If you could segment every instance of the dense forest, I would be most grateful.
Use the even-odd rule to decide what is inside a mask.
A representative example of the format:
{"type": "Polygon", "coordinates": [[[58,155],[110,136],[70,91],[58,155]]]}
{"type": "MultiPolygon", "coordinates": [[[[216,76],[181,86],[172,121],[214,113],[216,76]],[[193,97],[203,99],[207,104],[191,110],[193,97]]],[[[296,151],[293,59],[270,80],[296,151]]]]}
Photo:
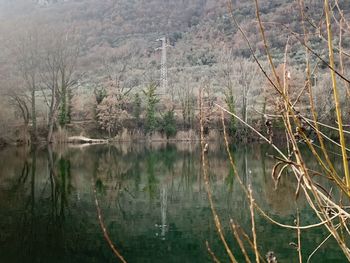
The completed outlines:
{"type": "MultiPolygon", "coordinates": [[[[265,131],[266,114],[278,114],[278,102],[273,89],[252,58],[254,54],[268,74],[273,74],[268,70],[264,44],[259,34],[259,27],[256,17],[254,1],[231,0],[232,10],[228,7],[227,1],[197,0],[170,1],[164,0],[136,1],[132,0],[45,0],[32,1],[24,0],[0,0],[0,72],[1,76],[0,83],[0,131],[2,143],[26,143],[42,141],[52,142],[65,140],[66,136],[79,135],[97,138],[112,138],[123,140],[151,135],[153,139],[169,138],[182,139],[198,139],[198,89],[203,88],[205,92],[206,116],[205,124],[207,133],[221,129],[220,115],[214,106],[215,102],[226,107],[259,130],[265,131]],[[160,84],[161,52],[157,50],[161,44],[155,40],[165,36],[167,40],[167,69],[168,83],[167,90],[163,90],[160,84]],[[232,13],[251,43],[252,51],[232,19],[232,13]]],[[[313,59],[310,66],[312,70],[312,86],[316,108],[320,121],[335,125],[335,106],[332,99],[331,81],[327,66],[328,56],[326,28],[323,17],[323,3],[315,0],[305,1],[304,12],[306,19],[302,19],[298,1],[260,0],[260,12],[269,46],[278,74],[282,79],[284,63],[288,63],[288,75],[290,79],[290,92],[298,111],[308,114],[308,98],[305,89],[305,60],[306,50],[303,44],[303,26],[308,34],[313,59]],[[284,57],[288,48],[288,62],[284,57]]],[[[348,66],[349,32],[335,27],[333,32],[337,67],[341,68],[344,75],[348,66]]],[[[342,20],[349,16],[350,2],[340,1],[332,10],[335,23],[344,23],[344,29],[349,25],[342,20]]],[[[245,128],[232,118],[227,120],[232,136],[247,136],[245,128]]],[[[349,87],[340,83],[341,105],[348,109],[349,87]]],[[[349,122],[349,110],[343,110],[343,117],[349,122]]]]}

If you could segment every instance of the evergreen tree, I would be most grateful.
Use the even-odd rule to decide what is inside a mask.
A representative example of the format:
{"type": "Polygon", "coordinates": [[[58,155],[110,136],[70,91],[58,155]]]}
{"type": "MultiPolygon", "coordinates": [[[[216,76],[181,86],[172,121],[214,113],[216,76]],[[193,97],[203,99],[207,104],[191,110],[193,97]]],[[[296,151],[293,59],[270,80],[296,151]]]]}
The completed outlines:
{"type": "Polygon", "coordinates": [[[133,116],[135,117],[137,124],[138,126],[140,122],[141,108],[141,99],[139,93],[137,93],[134,95],[133,108],[133,116]]]}
{"type": "Polygon", "coordinates": [[[107,92],[105,88],[101,88],[97,89],[97,87],[94,91],[95,98],[97,106],[98,105],[99,105],[107,95],[107,92]]]}
{"type": "Polygon", "coordinates": [[[163,131],[166,135],[167,139],[176,135],[177,130],[176,126],[176,122],[174,112],[174,110],[168,110],[164,116],[163,115],[162,126],[162,133],[163,131]]]}
{"type": "Polygon", "coordinates": [[[152,83],[143,91],[145,96],[146,96],[147,105],[146,114],[146,132],[150,134],[151,134],[156,130],[158,125],[157,120],[155,114],[155,109],[156,105],[159,101],[159,97],[158,99],[156,92],[157,87],[156,84],[152,83]]]}

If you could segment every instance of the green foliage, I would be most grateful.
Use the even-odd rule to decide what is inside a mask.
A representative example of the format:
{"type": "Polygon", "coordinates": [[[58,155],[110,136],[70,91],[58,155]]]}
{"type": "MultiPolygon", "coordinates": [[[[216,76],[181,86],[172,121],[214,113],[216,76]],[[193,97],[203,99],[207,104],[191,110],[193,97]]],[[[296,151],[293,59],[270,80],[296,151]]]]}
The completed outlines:
{"type": "Polygon", "coordinates": [[[174,110],[168,110],[164,116],[163,117],[161,125],[161,131],[165,133],[168,140],[171,137],[175,136],[177,132],[176,126],[176,122],[174,112],[174,110]]]}
{"type": "Polygon", "coordinates": [[[65,99],[60,108],[59,119],[59,123],[61,127],[64,127],[67,122],[67,115],[66,106],[66,102],[65,99]]]}
{"type": "Polygon", "coordinates": [[[95,89],[94,92],[95,98],[97,105],[99,105],[107,95],[107,93],[106,89],[102,88],[98,89],[95,89]]]}
{"type": "Polygon", "coordinates": [[[99,194],[104,195],[106,194],[107,187],[104,185],[103,181],[99,178],[98,178],[95,183],[96,190],[99,194]]]}
{"type": "Polygon", "coordinates": [[[225,182],[227,186],[230,191],[233,189],[234,181],[235,178],[233,169],[232,168],[231,166],[229,169],[229,172],[226,178],[225,177],[225,182]]]}
{"type": "Polygon", "coordinates": [[[157,128],[158,124],[155,114],[156,116],[156,105],[159,101],[159,99],[156,93],[157,88],[156,84],[152,83],[143,92],[146,97],[147,104],[146,115],[146,121],[145,125],[146,131],[147,133],[152,134],[157,128]]]}
{"type": "Polygon", "coordinates": [[[211,66],[217,63],[215,56],[213,53],[206,49],[207,50],[202,50],[200,53],[190,54],[186,56],[187,59],[192,66],[211,66]]]}
{"type": "Polygon", "coordinates": [[[162,149],[160,149],[159,156],[160,154],[159,159],[160,161],[161,159],[168,171],[172,171],[176,162],[177,156],[177,149],[175,145],[169,144],[167,143],[166,147],[162,149]]]}
{"type": "Polygon", "coordinates": [[[60,107],[59,118],[58,118],[60,126],[63,127],[70,122],[70,100],[69,96],[71,95],[67,90],[67,88],[63,87],[62,89],[61,102],[60,107]]]}
{"type": "Polygon", "coordinates": [[[141,99],[139,93],[137,93],[134,95],[133,108],[133,115],[136,119],[136,120],[138,124],[140,120],[141,108],[141,99]]]}
{"type": "Polygon", "coordinates": [[[157,157],[156,159],[156,154],[152,152],[150,152],[147,159],[146,164],[147,179],[145,188],[143,189],[149,193],[149,196],[152,201],[156,196],[157,191],[159,183],[159,181],[156,177],[155,172],[155,168],[158,161],[157,157]]]}
{"type": "Polygon", "coordinates": [[[61,193],[62,201],[64,203],[66,203],[66,195],[70,193],[73,189],[71,188],[73,188],[70,182],[71,182],[71,163],[69,159],[61,158],[59,160],[59,179],[58,183],[59,189],[61,193]]]}
{"type": "Polygon", "coordinates": [[[96,102],[94,106],[94,113],[93,111],[94,117],[97,121],[98,119],[98,108],[99,106],[102,102],[107,96],[107,92],[105,88],[98,88],[100,89],[95,88],[94,90],[95,102],[96,102]]]}
{"type": "Polygon", "coordinates": [[[177,41],[182,39],[183,37],[182,32],[175,32],[171,34],[170,38],[173,42],[177,42],[177,41]]]}
{"type": "Polygon", "coordinates": [[[67,93],[67,97],[68,101],[67,110],[66,119],[67,123],[71,123],[72,115],[72,100],[73,96],[72,91],[71,89],[68,89],[67,93]]]}

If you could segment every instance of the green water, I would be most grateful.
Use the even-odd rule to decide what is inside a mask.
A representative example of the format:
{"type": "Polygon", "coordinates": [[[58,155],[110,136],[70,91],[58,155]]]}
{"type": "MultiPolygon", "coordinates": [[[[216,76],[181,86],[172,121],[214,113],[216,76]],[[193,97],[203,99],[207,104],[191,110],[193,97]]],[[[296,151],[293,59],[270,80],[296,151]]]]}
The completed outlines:
{"type": "MultiPolygon", "coordinates": [[[[98,201],[104,225],[111,241],[128,262],[212,262],[205,244],[206,240],[221,262],[230,262],[216,232],[202,176],[199,147],[192,144],[151,144],[121,144],[110,146],[92,146],[76,148],[44,149],[28,152],[23,149],[8,148],[0,152],[0,262],[118,262],[103,234],[98,218],[95,196],[98,201]]],[[[283,223],[294,224],[296,206],[302,211],[301,225],[318,222],[302,196],[295,202],[295,182],[292,176],[283,177],[277,191],[271,178],[271,170],[275,161],[265,155],[272,150],[262,145],[236,146],[232,149],[240,173],[245,184],[252,184],[254,197],[265,211],[275,219],[283,223]]],[[[209,154],[209,173],[215,206],[221,219],[228,242],[240,262],[244,262],[230,230],[229,220],[234,219],[250,235],[250,220],[249,207],[228,163],[224,147],[211,144],[209,154]]],[[[282,229],[267,222],[256,214],[257,238],[260,250],[263,255],[273,250],[279,262],[297,262],[297,252],[290,242],[297,242],[296,231],[282,229]]],[[[330,238],[310,262],[346,262],[344,257],[334,241],[330,238]]],[[[305,262],[308,256],[328,234],[321,228],[302,232],[303,257],[305,262]]]]}

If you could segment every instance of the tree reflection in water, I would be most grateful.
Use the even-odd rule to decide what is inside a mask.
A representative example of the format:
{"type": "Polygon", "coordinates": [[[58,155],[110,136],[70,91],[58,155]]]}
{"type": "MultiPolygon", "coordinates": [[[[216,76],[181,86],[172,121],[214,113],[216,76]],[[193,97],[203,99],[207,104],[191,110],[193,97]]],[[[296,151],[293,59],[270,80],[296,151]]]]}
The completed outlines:
{"type": "MultiPolygon", "coordinates": [[[[210,262],[205,243],[208,239],[212,249],[222,261],[226,261],[225,253],[217,236],[213,222],[202,179],[199,149],[197,145],[183,144],[151,144],[120,144],[122,145],[93,146],[82,148],[63,147],[59,149],[51,147],[29,151],[8,148],[1,152],[2,167],[0,174],[0,262],[115,262],[115,258],[101,230],[96,210],[94,190],[95,189],[105,227],[110,239],[127,261],[134,262],[180,262],[210,262]]],[[[233,146],[232,151],[246,183],[252,183],[255,198],[263,208],[280,221],[292,223],[295,217],[293,205],[298,205],[299,209],[305,209],[303,197],[301,197],[298,204],[293,203],[295,189],[290,185],[295,185],[287,175],[283,177],[276,192],[270,175],[274,161],[266,156],[269,147],[262,145],[233,146]]],[[[231,217],[247,231],[250,227],[250,219],[247,211],[248,205],[233,175],[223,147],[219,145],[212,145],[208,154],[211,183],[215,205],[222,220],[227,222],[231,217]]],[[[258,216],[256,222],[261,251],[273,250],[281,261],[288,261],[296,256],[295,251],[287,245],[296,238],[295,232],[283,230],[267,223],[258,216]]],[[[305,253],[313,250],[315,241],[321,237],[323,233],[316,230],[303,237],[303,249],[305,253]]],[[[341,259],[336,250],[326,253],[327,248],[333,246],[331,241],[319,251],[319,258],[341,259]]],[[[313,214],[305,213],[301,221],[305,224],[313,222],[313,214]]],[[[231,231],[227,226],[224,230],[231,246],[236,246],[231,235],[231,231]]]]}

